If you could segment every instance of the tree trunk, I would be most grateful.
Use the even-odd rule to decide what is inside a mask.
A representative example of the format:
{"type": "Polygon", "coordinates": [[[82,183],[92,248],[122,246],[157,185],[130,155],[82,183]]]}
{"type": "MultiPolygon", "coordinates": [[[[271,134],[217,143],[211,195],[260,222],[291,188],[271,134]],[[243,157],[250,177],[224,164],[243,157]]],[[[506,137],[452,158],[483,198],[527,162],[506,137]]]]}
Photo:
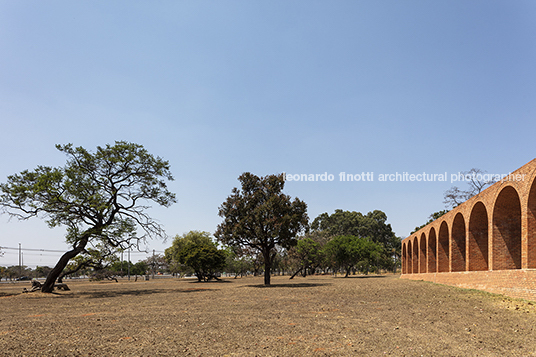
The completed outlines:
{"type": "Polygon", "coordinates": [[[290,278],[291,279],[293,279],[298,273],[302,271],[303,267],[302,267],[294,273],[290,278]]]}
{"type": "Polygon", "coordinates": [[[272,261],[270,253],[270,250],[269,250],[263,254],[264,256],[264,263],[265,267],[264,272],[264,285],[269,286],[270,284],[271,273],[272,261]]]}
{"type": "Polygon", "coordinates": [[[54,268],[49,273],[46,280],[41,289],[42,292],[49,293],[53,291],[56,280],[60,275],[69,262],[69,260],[75,257],[84,250],[88,242],[89,236],[87,233],[82,238],[73,249],[65,253],[60,259],[54,268]]]}

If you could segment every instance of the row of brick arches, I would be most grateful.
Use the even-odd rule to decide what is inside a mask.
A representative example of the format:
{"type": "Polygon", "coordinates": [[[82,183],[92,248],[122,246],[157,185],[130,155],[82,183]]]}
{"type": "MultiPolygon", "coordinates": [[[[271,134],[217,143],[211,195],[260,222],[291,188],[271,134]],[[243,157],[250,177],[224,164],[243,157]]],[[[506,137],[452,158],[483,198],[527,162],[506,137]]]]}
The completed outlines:
{"type": "Polygon", "coordinates": [[[402,274],[442,273],[472,271],[487,271],[521,269],[536,269],[536,159],[535,159],[433,222],[402,241],[402,274]]]}

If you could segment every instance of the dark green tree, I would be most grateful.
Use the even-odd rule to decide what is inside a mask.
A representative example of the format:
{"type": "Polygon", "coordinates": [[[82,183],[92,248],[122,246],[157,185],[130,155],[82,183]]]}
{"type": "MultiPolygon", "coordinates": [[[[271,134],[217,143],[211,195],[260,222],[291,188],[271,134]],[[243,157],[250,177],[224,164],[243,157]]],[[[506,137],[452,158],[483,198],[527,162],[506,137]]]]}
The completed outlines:
{"type": "Polygon", "coordinates": [[[380,258],[383,248],[380,244],[374,242],[367,238],[352,236],[336,236],[325,245],[324,249],[324,253],[335,269],[343,269],[346,273],[345,277],[348,277],[349,273],[360,265],[366,267],[368,267],[372,261],[380,258]]]}
{"type": "Polygon", "coordinates": [[[246,254],[242,250],[231,247],[227,247],[226,251],[226,255],[225,272],[227,273],[234,274],[236,279],[240,275],[241,277],[247,274],[247,272],[253,270],[253,264],[251,258],[246,254]]]}
{"type": "Polygon", "coordinates": [[[313,239],[309,236],[305,236],[297,241],[297,245],[291,248],[288,254],[294,260],[296,267],[296,271],[289,279],[293,279],[295,275],[301,272],[303,277],[307,276],[307,271],[314,272],[315,269],[323,263],[324,256],[321,243],[313,239]]]}
{"type": "Polygon", "coordinates": [[[219,209],[219,214],[223,221],[217,228],[215,235],[219,241],[226,245],[237,247],[249,247],[261,254],[264,259],[264,285],[270,285],[270,275],[273,262],[277,253],[277,247],[288,249],[297,243],[296,235],[308,228],[307,204],[297,198],[293,200],[282,192],[285,183],[283,175],[269,175],[262,178],[247,172],[238,177],[241,184],[241,189],[234,188],[231,194],[219,209]]]}
{"type": "Polygon", "coordinates": [[[170,248],[166,249],[166,260],[170,263],[177,262],[191,268],[199,281],[207,281],[217,277],[217,273],[221,272],[225,265],[226,259],[226,251],[218,249],[212,240],[208,232],[191,231],[183,236],[176,236],[170,248]]]}
{"type": "Polygon", "coordinates": [[[372,242],[380,244],[383,248],[382,253],[376,263],[381,267],[392,270],[396,269],[397,262],[399,261],[401,246],[401,239],[395,235],[392,230],[391,225],[387,223],[387,217],[385,213],[379,210],[375,210],[364,215],[359,212],[351,211],[345,211],[338,209],[332,214],[322,213],[311,223],[311,228],[313,232],[321,232],[331,237],[340,235],[345,236],[354,236],[362,238],[369,238],[372,242]]]}
{"type": "Polygon", "coordinates": [[[141,276],[146,274],[149,268],[147,264],[143,261],[139,261],[131,266],[130,274],[135,276],[135,281],[137,281],[138,276],[141,276]]]}
{"type": "Polygon", "coordinates": [[[73,248],[62,256],[49,274],[41,290],[45,292],[51,292],[58,277],[71,259],[83,252],[88,244],[100,244],[123,250],[139,246],[147,237],[165,237],[165,233],[161,226],[147,214],[148,202],[153,202],[166,207],[175,202],[175,195],[167,190],[166,180],[173,180],[167,161],[149,154],[141,145],[121,141],[112,146],[98,147],[94,154],[81,147],[74,147],[70,144],[56,146],[58,150],[66,154],[68,159],[64,167],[54,167],[39,166],[33,171],[26,170],[20,173],[8,177],[8,182],[0,185],[0,207],[4,212],[20,219],[27,219],[38,216],[44,218],[50,227],[67,226],[66,240],[73,248]],[[137,235],[140,227],[143,234],[137,235]]]}
{"type": "Polygon", "coordinates": [[[37,266],[35,270],[36,278],[45,277],[49,274],[52,268],[51,268],[47,266],[37,266]]]}

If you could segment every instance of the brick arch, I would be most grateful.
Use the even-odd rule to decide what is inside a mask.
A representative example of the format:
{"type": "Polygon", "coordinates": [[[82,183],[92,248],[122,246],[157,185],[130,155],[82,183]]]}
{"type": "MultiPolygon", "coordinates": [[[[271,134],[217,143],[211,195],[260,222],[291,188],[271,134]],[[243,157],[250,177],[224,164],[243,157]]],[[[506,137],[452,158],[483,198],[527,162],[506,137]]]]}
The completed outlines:
{"type": "Polygon", "coordinates": [[[404,243],[402,245],[402,262],[401,266],[402,274],[407,274],[407,261],[408,261],[407,257],[407,253],[406,248],[407,250],[407,245],[408,244],[404,243]]]}
{"type": "Polygon", "coordinates": [[[437,272],[450,272],[449,263],[450,256],[449,241],[450,241],[449,236],[449,231],[447,223],[443,221],[440,226],[438,237],[437,255],[438,263],[438,267],[437,272]]]}
{"type": "Polygon", "coordinates": [[[536,268],[536,176],[532,182],[528,196],[527,211],[527,269],[536,268]]]}
{"type": "Polygon", "coordinates": [[[428,235],[428,250],[427,254],[428,258],[428,272],[433,273],[437,272],[437,239],[435,231],[436,230],[432,227],[428,235]]]}
{"type": "Polygon", "coordinates": [[[488,214],[485,205],[481,202],[477,202],[472,208],[469,220],[468,241],[469,266],[468,271],[481,271],[488,270],[489,266],[488,261],[489,242],[488,235],[488,214]]]}
{"type": "Polygon", "coordinates": [[[466,271],[466,236],[465,221],[463,215],[459,212],[455,217],[452,224],[451,237],[451,271],[466,271]]]}
{"type": "Polygon", "coordinates": [[[426,273],[427,271],[427,244],[426,235],[422,232],[419,242],[419,273],[426,273]]]}
{"type": "Polygon", "coordinates": [[[407,273],[409,274],[413,274],[413,270],[412,268],[413,264],[412,245],[411,240],[408,240],[407,245],[407,254],[408,260],[406,265],[407,267],[407,273]]]}
{"type": "Polygon", "coordinates": [[[418,242],[418,238],[416,237],[414,237],[413,242],[413,247],[412,258],[413,256],[412,269],[413,273],[419,273],[419,255],[418,242]]]}
{"type": "Polygon", "coordinates": [[[511,186],[506,186],[500,192],[495,201],[493,212],[493,270],[521,269],[521,205],[519,196],[515,188],[511,186]]]}
{"type": "Polygon", "coordinates": [[[499,181],[492,185],[406,238],[403,242],[406,246],[406,273],[401,277],[405,279],[422,280],[468,288],[473,288],[520,298],[536,301],[536,213],[536,158],[511,173],[498,175],[499,181]],[[420,272],[416,269],[422,266],[424,259],[419,260],[419,242],[423,234],[427,237],[426,246],[426,272],[420,272]]]}

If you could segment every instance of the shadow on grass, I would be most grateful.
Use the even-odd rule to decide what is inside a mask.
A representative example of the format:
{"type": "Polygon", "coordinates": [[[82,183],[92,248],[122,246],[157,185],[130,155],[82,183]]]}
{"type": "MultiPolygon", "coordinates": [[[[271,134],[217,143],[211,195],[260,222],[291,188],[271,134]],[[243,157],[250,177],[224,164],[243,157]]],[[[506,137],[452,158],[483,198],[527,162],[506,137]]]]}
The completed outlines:
{"type": "Polygon", "coordinates": [[[143,296],[166,293],[172,293],[176,294],[202,292],[219,290],[220,289],[206,288],[198,287],[200,288],[173,289],[148,289],[130,290],[108,291],[76,291],[70,294],[54,293],[55,294],[61,295],[67,298],[83,297],[94,298],[105,298],[125,296],[143,296]]]}
{"type": "Polygon", "coordinates": [[[215,284],[228,283],[232,283],[232,280],[226,280],[220,279],[222,280],[212,281],[200,281],[196,280],[190,281],[187,283],[194,284],[198,284],[202,285],[209,284],[215,284]]]}
{"type": "Polygon", "coordinates": [[[244,285],[244,287],[261,288],[300,288],[315,287],[333,285],[330,283],[282,283],[284,284],[278,283],[280,284],[262,285],[263,284],[256,285],[244,285]]]}
{"type": "Polygon", "coordinates": [[[0,298],[5,297],[13,296],[21,294],[22,293],[16,292],[18,293],[12,292],[14,293],[6,293],[0,292],[0,298]]]}
{"type": "Polygon", "coordinates": [[[351,279],[359,279],[378,278],[385,278],[388,276],[382,275],[350,275],[347,277],[343,276],[345,275],[340,275],[333,278],[351,279]]]}

